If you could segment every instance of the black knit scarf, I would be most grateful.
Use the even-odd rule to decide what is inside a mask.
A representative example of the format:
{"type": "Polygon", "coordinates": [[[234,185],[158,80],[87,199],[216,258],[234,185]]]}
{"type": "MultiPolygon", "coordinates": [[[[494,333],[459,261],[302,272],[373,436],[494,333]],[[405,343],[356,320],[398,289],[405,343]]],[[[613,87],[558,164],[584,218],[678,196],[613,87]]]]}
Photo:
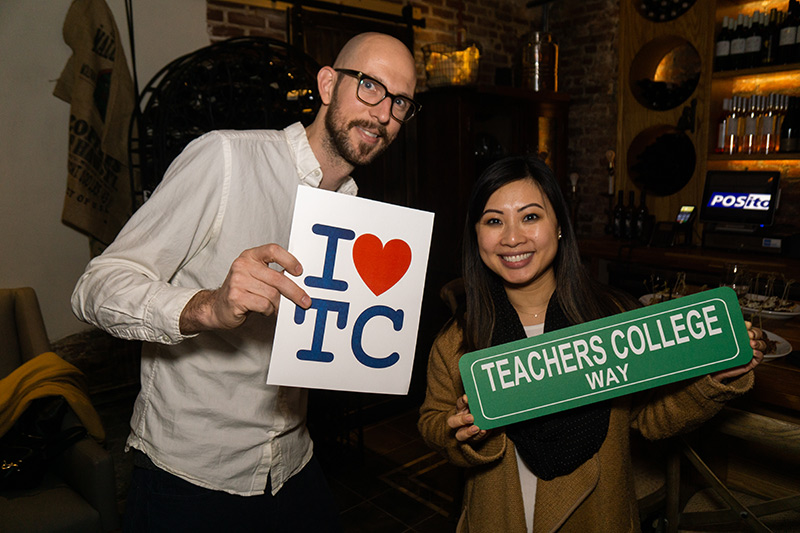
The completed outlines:
{"type": "MultiPolygon", "coordinates": [[[[506,433],[516,447],[518,454],[537,477],[546,480],[569,474],[593,456],[599,449],[606,437],[610,414],[610,402],[604,401],[516,423],[506,427],[506,433]]],[[[509,301],[501,282],[495,282],[491,287],[495,310],[495,324],[492,336],[492,346],[498,345],[527,337],[517,313],[509,301]]],[[[571,325],[562,311],[554,293],[550,300],[546,313],[545,332],[556,330],[571,325]]]]}

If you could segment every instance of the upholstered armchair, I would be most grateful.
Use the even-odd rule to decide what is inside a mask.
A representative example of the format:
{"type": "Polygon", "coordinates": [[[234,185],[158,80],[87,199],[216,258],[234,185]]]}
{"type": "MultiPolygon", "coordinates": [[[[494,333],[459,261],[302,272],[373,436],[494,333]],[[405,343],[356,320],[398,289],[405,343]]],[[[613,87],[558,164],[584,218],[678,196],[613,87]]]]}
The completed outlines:
{"type": "MultiPolygon", "coordinates": [[[[0,491],[0,528],[4,533],[23,532],[27,533],[56,531],[63,532],[100,532],[111,531],[119,528],[114,471],[111,454],[88,435],[64,451],[46,473],[43,482],[33,489],[9,489],[0,491]]],[[[36,294],[32,288],[0,289],[0,381],[23,364],[51,349],[36,294]]],[[[70,413],[64,420],[65,426],[80,423],[77,417],[70,413]]],[[[0,404],[0,410],[9,407],[0,404]]]]}

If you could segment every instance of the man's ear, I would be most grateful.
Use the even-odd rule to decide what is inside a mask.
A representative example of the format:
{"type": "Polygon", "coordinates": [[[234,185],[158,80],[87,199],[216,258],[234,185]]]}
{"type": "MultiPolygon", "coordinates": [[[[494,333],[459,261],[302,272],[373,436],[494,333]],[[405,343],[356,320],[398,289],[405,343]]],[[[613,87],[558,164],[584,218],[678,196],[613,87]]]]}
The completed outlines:
{"type": "Polygon", "coordinates": [[[336,73],[334,69],[328,66],[325,66],[320,69],[317,75],[317,81],[320,98],[323,105],[329,105],[331,101],[336,80],[336,73]]]}

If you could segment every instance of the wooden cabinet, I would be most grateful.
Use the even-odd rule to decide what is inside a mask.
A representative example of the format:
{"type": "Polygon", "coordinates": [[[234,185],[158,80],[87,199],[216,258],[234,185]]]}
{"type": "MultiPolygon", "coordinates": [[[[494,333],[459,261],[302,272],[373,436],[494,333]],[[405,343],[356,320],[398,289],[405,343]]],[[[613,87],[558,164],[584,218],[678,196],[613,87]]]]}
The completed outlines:
{"type": "Polygon", "coordinates": [[[428,275],[430,282],[439,286],[458,276],[461,239],[469,196],[475,179],[487,165],[501,156],[531,153],[540,154],[555,172],[563,186],[567,181],[567,120],[568,96],[562,93],[538,93],[523,89],[488,86],[456,86],[432,89],[416,95],[423,108],[416,123],[418,169],[413,194],[415,207],[436,213],[428,275]]]}
{"type": "Polygon", "coordinates": [[[648,19],[637,9],[640,3],[633,0],[620,0],[619,66],[617,90],[618,112],[617,128],[616,191],[639,191],[646,189],[649,212],[659,221],[673,220],[680,207],[687,204],[698,205],[702,197],[709,130],[706,126],[709,110],[709,95],[712,61],[714,0],[698,0],[677,17],[668,20],[648,19]]]}
{"type": "Polygon", "coordinates": [[[424,387],[426,356],[436,334],[452,314],[440,297],[442,286],[460,276],[460,259],[462,236],[468,201],[474,181],[481,171],[493,161],[502,156],[533,153],[540,154],[554,171],[565,191],[567,182],[567,117],[569,97],[562,93],[538,93],[523,89],[488,86],[454,86],[431,89],[416,95],[423,108],[413,124],[416,138],[416,173],[408,183],[409,206],[435,213],[432,241],[423,301],[415,374],[423,379],[412,379],[412,394],[424,387]]]}

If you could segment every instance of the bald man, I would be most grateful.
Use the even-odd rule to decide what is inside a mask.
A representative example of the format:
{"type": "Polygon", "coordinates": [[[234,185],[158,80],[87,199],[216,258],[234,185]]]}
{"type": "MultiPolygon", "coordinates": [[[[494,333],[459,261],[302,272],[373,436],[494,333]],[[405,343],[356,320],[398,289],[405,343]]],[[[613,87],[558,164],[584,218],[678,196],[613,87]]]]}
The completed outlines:
{"type": "Polygon", "coordinates": [[[73,293],[72,306],[76,316],[121,338],[142,340],[141,389],[135,403],[127,447],[133,449],[134,468],[124,521],[126,531],[338,531],[338,514],[317,461],[305,423],[307,390],[266,385],[277,309],[281,294],[305,309],[312,303],[308,294],[282,271],[300,276],[303,266],[286,250],[297,186],[311,186],[353,195],[358,189],[349,174],[355,166],[370,163],[395,139],[403,123],[414,116],[419,107],[413,99],[417,74],[412,54],[400,41],[383,34],[367,33],[356,36],[343,47],[333,66],[323,67],[316,76],[322,107],[309,128],[296,123],[283,130],[213,131],[194,141],[174,160],[152,197],[139,209],[104,253],[90,262],[73,293]]]}

